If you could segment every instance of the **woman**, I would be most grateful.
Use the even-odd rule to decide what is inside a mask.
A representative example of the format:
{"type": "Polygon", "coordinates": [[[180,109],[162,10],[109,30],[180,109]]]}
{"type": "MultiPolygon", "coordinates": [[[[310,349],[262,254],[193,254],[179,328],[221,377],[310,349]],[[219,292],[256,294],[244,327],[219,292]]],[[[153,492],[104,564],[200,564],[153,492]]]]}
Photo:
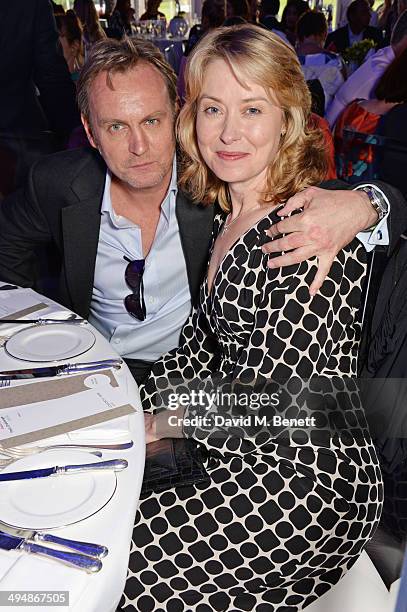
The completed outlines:
{"type": "Polygon", "coordinates": [[[83,28],[83,38],[85,49],[86,53],[94,43],[106,37],[106,34],[99,23],[99,19],[93,0],[74,0],[74,11],[80,20],[83,28]]]}
{"type": "Polygon", "coordinates": [[[130,0],[117,0],[115,9],[108,20],[108,32],[110,37],[120,39],[126,35],[130,36],[133,34],[132,25],[134,18],[134,10],[131,4],[130,0]]]}
{"type": "MultiPolygon", "coordinates": [[[[309,286],[316,263],[314,259],[287,269],[270,269],[261,245],[268,239],[265,231],[279,220],[275,209],[300,188],[319,182],[326,168],[320,133],[305,130],[310,107],[310,97],[296,55],[276,34],[252,25],[214,29],[200,41],[190,56],[186,71],[187,97],[178,122],[178,134],[185,156],[180,184],[198,203],[219,204],[226,214],[217,215],[207,278],[201,288],[200,299],[182,333],[180,347],[159,359],[141,392],[144,409],[157,415],[146,415],[147,441],[186,433],[201,441],[210,454],[210,481],[154,494],[141,501],[133,534],[133,545],[122,609],[210,612],[214,610],[299,611],[334,585],[356,560],[375,528],[381,511],[382,486],[376,456],[355,393],[350,402],[343,377],[355,375],[358,326],[356,316],[365,268],[362,249],[355,241],[339,254],[319,295],[310,297],[309,286]],[[181,389],[203,391],[211,401],[190,401],[182,431],[176,431],[169,406],[181,389]],[[315,418],[315,428],[290,421],[291,429],[282,426],[277,417],[292,415],[315,418]],[[255,390],[267,390],[264,406],[255,403],[255,390]],[[249,418],[248,423],[237,421],[230,427],[226,416],[249,418]],[[221,391],[224,380],[230,393],[228,398],[221,391]],[[326,417],[343,417],[332,421],[329,430],[326,417]]],[[[182,406],[175,413],[182,420],[182,406]]]]}
{"type": "Polygon", "coordinates": [[[84,52],[82,38],[82,28],[78,18],[73,10],[68,10],[66,14],[56,16],[56,23],[59,34],[59,38],[67,65],[73,81],[78,79],[80,70],[84,62],[84,52]]]}
{"type": "MultiPolygon", "coordinates": [[[[405,77],[407,73],[407,48],[388,66],[375,88],[374,98],[369,100],[355,100],[345,108],[336,123],[334,134],[334,140],[337,162],[338,177],[352,183],[374,177],[381,178],[381,159],[386,150],[377,146],[378,140],[374,135],[379,132],[379,124],[383,122],[387,113],[400,104],[407,103],[407,81],[405,77]],[[356,135],[345,139],[344,134],[345,128],[367,135],[372,135],[367,142],[356,135]]],[[[405,127],[400,123],[400,131],[405,127]]],[[[393,134],[393,138],[398,138],[398,134],[393,134]]]]}

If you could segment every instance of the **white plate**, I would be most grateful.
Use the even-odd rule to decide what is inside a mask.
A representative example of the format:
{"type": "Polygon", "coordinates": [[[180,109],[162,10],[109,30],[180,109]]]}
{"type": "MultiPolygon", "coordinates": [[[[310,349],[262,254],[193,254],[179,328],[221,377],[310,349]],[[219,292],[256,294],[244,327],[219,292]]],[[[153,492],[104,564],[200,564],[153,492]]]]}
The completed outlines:
{"type": "MultiPolygon", "coordinates": [[[[27,480],[0,482],[0,521],[15,527],[45,530],[66,526],[88,518],[102,509],[114,495],[117,485],[116,472],[110,471],[90,472],[81,474],[61,475],[27,480]]],[[[93,463],[101,460],[89,453],[77,450],[56,449],[22,458],[3,469],[0,473],[73,464],[93,463]]]]}
{"type": "Polygon", "coordinates": [[[92,331],[88,328],[80,325],[61,323],[52,324],[36,325],[17,332],[7,340],[4,346],[7,353],[16,358],[24,361],[37,362],[62,361],[82,354],[89,350],[95,343],[96,339],[92,331]]]}

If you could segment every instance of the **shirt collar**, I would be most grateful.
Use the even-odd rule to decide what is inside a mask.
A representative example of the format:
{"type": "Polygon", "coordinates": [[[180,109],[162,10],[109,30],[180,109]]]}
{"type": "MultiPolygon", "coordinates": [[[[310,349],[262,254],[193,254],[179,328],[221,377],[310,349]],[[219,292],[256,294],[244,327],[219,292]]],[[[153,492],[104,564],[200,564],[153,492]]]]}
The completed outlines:
{"type": "Polygon", "coordinates": [[[166,195],[161,205],[161,209],[163,214],[165,218],[168,223],[170,222],[172,213],[175,209],[176,196],[178,191],[177,178],[177,162],[176,155],[174,155],[171,178],[169,187],[166,195]]]}
{"type": "MultiPolygon", "coordinates": [[[[172,167],[172,173],[169,187],[161,205],[162,212],[168,224],[171,218],[172,211],[175,207],[175,203],[178,190],[177,181],[177,164],[176,155],[174,155],[172,167]]],[[[108,214],[115,225],[117,225],[117,217],[114,212],[111,199],[111,171],[107,169],[106,174],[104,190],[101,209],[101,214],[108,214]]]]}

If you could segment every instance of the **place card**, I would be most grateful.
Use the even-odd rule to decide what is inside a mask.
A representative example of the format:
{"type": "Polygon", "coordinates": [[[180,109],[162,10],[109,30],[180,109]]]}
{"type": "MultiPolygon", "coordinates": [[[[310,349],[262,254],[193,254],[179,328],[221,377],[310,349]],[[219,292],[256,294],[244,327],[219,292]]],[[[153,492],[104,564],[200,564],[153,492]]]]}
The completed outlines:
{"type": "Polygon", "coordinates": [[[88,372],[78,375],[72,375],[55,380],[36,382],[1,389],[0,398],[0,450],[32,442],[77,430],[136,412],[136,408],[130,403],[127,395],[117,381],[111,369],[105,369],[94,373],[88,372]]]}

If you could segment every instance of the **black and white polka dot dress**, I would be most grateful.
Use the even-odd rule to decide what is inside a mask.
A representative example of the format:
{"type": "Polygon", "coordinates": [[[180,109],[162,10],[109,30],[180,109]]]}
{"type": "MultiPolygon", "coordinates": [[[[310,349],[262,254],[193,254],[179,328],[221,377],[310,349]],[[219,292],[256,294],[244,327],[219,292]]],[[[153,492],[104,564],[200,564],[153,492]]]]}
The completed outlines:
{"type": "MultiPolygon", "coordinates": [[[[354,381],[359,328],[355,319],[360,300],[360,287],[365,271],[365,251],[356,240],[339,253],[320,292],[311,299],[308,290],[316,269],[315,259],[277,271],[268,269],[261,245],[268,240],[263,231],[279,219],[273,212],[244,234],[224,257],[209,295],[206,281],[201,288],[200,302],[183,329],[180,348],[160,358],[142,392],[144,409],[149,411],[164,403],[170,379],[208,379],[214,374],[249,385],[262,379],[278,386],[281,400],[275,411],[283,417],[315,415],[319,427],[309,429],[261,426],[245,436],[235,428],[195,426],[188,431],[210,451],[210,483],[173,489],[141,500],[134,527],[127,582],[119,609],[146,612],[209,612],[213,611],[298,612],[331,588],[354,563],[377,526],[382,506],[382,483],[376,455],[365,422],[354,381]],[[328,421],[327,414],[338,417],[328,421]]],[[[215,219],[214,239],[223,220],[215,219]]]]}

